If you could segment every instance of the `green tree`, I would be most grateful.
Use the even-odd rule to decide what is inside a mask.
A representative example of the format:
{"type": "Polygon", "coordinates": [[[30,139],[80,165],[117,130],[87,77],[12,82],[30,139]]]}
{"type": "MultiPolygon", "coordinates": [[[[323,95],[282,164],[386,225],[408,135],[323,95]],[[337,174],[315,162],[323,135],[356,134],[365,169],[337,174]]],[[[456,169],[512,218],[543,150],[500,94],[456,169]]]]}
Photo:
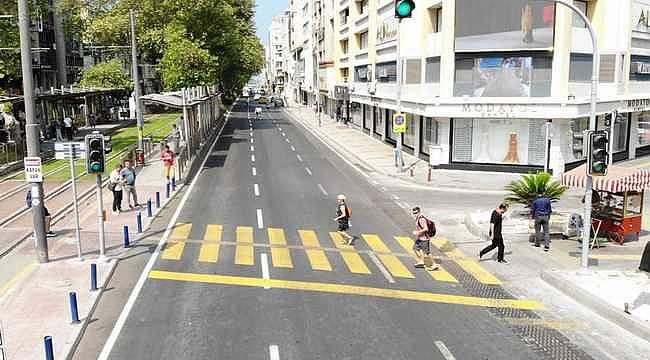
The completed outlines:
{"type": "Polygon", "coordinates": [[[557,202],[568,189],[556,181],[551,181],[551,174],[544,172],[539,172],[541,173],[533,174],[523,175],[521,180],[512,181],[505,189],[511,194],[505,198],[505,202],[521,204],[531,208],[533,202],[541,190],[553,202],[557,202]]]}
{"type": "Polygon", "coordinates": [[[124,72],[121,64],[118,59],[113,59],[106,62],[99,63],[83,71],[79,84],[80,85],[86,87],[102,88],[121,89],[131,90],[133,86],[131,79],[124,72]]]}

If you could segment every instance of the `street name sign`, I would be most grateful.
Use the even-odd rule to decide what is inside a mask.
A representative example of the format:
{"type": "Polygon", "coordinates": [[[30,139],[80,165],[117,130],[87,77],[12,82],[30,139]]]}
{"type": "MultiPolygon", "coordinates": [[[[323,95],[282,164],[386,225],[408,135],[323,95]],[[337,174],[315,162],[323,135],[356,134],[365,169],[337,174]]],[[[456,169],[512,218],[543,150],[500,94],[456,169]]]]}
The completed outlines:
{"type": "Polygon", "coordinates": [[[72,159],[74,160],[79,159],[84,159],[86,154],[85,153],[85,143],[81,142],[68,142],[64,143],[55,143],[55,159],[65,159],[67,160],[72,159]]]}
{"type": "Polygon", "coordinates": [[[25,177],[27,182],[34,183],[43,182],[43,176],[41,158],[39,157],[25,157],[24,160],[25,177]]]}

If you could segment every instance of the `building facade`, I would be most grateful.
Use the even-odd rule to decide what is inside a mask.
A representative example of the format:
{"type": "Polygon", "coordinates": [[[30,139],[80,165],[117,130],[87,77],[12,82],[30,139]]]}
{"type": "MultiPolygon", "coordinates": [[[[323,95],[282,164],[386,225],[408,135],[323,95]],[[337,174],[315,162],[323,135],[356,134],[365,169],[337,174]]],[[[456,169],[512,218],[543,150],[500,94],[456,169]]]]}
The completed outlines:
{"type": "Polygon", "coordinates": [[[272,20],[269,30],[269,42],[267,64],[271,91],[285,98],[285,84],[287,80],[289,70],[288,68],[290,55],[289,48],[289,22],[290,18],[288,12],[275,16],[272,20]]]}
{"type": "MultiPolygon", "coordinates": [[[[328,24],[332,26],[330,51],[325,50],[319,65],[321,84],[328,83],[320,89],[324,104],[330,103],[359,130],[390,144],[396,144],[398,135],[402,137],[405,150],[425,160],[433,156],[441,168],[527,172],[547,168],[559,174],[583,162],[587,154],[583,135],[588,126],[591,68],[591,41],[585,23],[568,8],[549,1],[515,0],[476,1],[472,0],[417,0],[413,17],[398,23],[394,16],[394,2],[389,0],[292,0],[291,50],[297,65],[289,77],[308,94],[313,85],[309,80],[309,64],[315,64],[311,47],[326,48],[328,24]],[[396,109],[398,36],[400,40],[402,67],[402,112],[407,113],[407,132],[400,135],[392,131],[392,117],[396,109]],[[316,21],[323,24],[323,46],[305,37],[316,21]],[[319,6],[322,1],[325,15],[322,22],[310,7],[319,6]],[[331,65],[333,84],[324,68],[331,65]]],[[[650,0],[572,0],[586,14],[596,31],[600,53],[600,83],[598,91],[598,129],[609,129],[614,162],[650,153],[650,0]]],[[[309,98],[298,90],[296,99],[307,105],[309,98]]]]}

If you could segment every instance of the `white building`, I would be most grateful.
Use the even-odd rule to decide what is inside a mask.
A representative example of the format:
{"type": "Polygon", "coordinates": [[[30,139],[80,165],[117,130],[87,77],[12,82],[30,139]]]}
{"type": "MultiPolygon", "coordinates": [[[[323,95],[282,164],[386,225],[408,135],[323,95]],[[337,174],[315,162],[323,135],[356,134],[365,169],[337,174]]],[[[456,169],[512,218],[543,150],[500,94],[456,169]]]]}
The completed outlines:
{"type": "Polygon", "coordinates": [[[289,13],[284,13],[273,17],[269,31],[269,42],[267,64],[271,91],[285,97],[285,82],[287,81],[289,69],[289,64],[291,56],[290,52],[289,35],[290,17],[289,13]]]}

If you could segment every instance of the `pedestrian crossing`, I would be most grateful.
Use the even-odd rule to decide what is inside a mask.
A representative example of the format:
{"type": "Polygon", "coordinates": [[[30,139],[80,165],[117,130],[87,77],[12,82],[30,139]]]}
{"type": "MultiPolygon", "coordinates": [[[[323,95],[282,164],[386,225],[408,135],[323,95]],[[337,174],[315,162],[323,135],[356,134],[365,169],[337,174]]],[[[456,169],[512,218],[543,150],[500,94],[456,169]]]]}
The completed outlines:
{"type": "MultiPolygon", "coordinates": [[[[410,265],[414,259],[412,238],[394,235],[393,239],[404,252],[393,251],[382,237],[376,234],[362,234],[353,245],[346,245],[338,232],[329,232],[324,236],[310,229],[298,229],[294,232],[279,228],[263,228],[263,239],[255,239],[255,234],[260,235],[252,226],[238,226],[227,229],[224,225],[210,224],[206,226],[201,239],[190,239],[193,225],[189,223],[179,223],[174,228],[161,256],[161,260],[172,261],[186,260],[196,254],[192,251],[185,254],[188,243],[191,247],[200,246],[197,259],[199,263],[215,263],[233,261],[219,256],[225,246],[234,247],[234,265],[255,266],[255,248],[264,248],[271,253],[271,264],[274,268],[295,269],[294,258],[298,252],[304,252],[312,271],[334,272],[333,264],[344,264],[345,270],[353,274],[364,275],[371,275],[376,267],[383,267],[394,279],[415,279],[415,274],[410,265]],[[368,257],[378,259],[377,266],[372,266],[373,262],[368,261],[368,257]],[[231,231],[228,237],[223,234],[227,230],[231,231]],[[335,260],[337,256],[342,262],[335,260]]],[[[469,259],[446,239],[433,239],[431,243],[445,255],[442,259],[449,259],[479,282],[490,285],[497,285],[501,282],[473,259],[469,259]]],[[[446,269],[447,265],[435,271],[425,271],[432,280],[450,283],[458,283],[458,279],[446,269]]]]}

